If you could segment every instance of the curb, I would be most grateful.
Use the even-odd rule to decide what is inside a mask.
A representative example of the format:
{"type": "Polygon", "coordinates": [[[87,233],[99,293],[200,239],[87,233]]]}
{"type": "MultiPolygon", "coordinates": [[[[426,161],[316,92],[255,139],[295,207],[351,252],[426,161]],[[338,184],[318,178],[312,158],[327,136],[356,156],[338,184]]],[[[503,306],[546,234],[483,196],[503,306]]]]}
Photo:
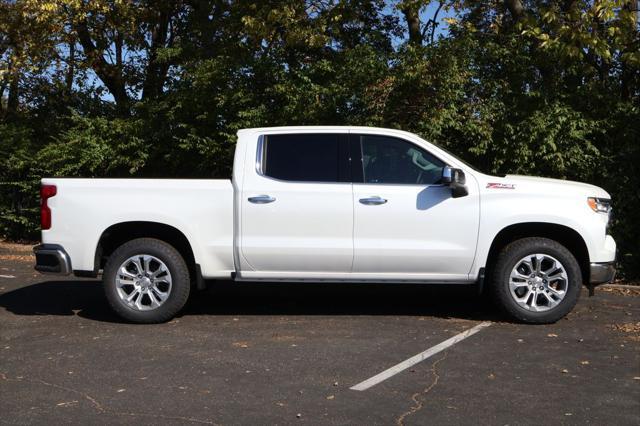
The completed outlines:
{"type": "Polygon", "coordinates": [[[621,289],[623,289],[640,290],[640,285],[636,285],[618,284],[604,284],[600,287],[616,288],[621,289]]]}

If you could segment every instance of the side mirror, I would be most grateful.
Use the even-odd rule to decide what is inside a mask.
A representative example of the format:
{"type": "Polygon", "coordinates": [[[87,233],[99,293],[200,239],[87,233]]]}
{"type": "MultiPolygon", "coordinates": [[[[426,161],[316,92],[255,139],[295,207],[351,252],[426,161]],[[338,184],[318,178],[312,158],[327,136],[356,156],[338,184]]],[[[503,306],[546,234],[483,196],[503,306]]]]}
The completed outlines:
{"type": "Polygon", "coordinates": [[[465,185],[466,181],[466,178],[464,173],[461,169],[453,168],[449,166],[444,166],[442,173],[442,183],[449,186],[452,191],[452,197],[456,198],[468,195],[468,190],[465,185]]]}

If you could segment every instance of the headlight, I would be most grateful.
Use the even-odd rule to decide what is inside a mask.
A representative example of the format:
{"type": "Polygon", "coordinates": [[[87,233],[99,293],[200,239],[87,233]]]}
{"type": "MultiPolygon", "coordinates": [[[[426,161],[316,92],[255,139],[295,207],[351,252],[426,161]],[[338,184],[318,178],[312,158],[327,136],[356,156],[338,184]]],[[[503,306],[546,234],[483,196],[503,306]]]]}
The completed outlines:
{"type": "Polygon", "coordinates": [[[594,197],[588,197],[588,203],[589,207],[595,212],[608,214],[611,210],[611,199],[598,198],[594,197]]]}

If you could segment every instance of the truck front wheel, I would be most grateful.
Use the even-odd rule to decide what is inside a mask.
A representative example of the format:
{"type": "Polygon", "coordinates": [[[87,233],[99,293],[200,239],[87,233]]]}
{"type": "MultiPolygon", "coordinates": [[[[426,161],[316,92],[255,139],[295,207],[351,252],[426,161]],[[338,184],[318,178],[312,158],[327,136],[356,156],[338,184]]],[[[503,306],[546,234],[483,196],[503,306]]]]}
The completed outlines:
{"type": "Polygon", "coordinates": [[[124,319],[138,323],[161,323],[171,319],[183,308],[188,299],[190,290],[189,270],[183,258],[175,248],[161,240],[149,238],[139,238],[124,243],[111,254],[104,268],[103,281],[106,297],[114,311],[124,319]]]}
{"type": "Polygon", "coordinates": [[[506,314],[515,320],[530,323],[553,323],[568,314],[578,301],[582,282],[581,271],[578,263],[570,251],[558,242],[545,238],[525,238],[515,241],[504,247],[499,254],[495,264],[491,286],[493,298],[506,314]]]}

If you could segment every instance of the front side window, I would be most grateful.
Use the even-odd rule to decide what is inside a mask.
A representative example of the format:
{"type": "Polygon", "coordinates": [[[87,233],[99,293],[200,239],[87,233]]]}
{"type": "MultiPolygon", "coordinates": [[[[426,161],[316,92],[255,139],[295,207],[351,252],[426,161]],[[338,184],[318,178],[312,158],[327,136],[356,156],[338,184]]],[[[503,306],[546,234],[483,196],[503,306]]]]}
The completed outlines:
{"type": "Polygon", "coordinates": [[[395,184],[416,184],[423,185],[436,184],[440,182],[445,163],[419,147],[409,142],[393,137],[370,135],[358,135],[362,153],[362,162],[364,178],[364,183],[395,184]]]}
{"type": "Polygon", "coordinates": [[[344,150],[348,149],[345,137],[339,134],[286,134],[282,135],[265,135],[263,143],[262,173],[266,176],[281,180],[303,182],[342,182],[347,181],[348,153],[344,150]]]}

